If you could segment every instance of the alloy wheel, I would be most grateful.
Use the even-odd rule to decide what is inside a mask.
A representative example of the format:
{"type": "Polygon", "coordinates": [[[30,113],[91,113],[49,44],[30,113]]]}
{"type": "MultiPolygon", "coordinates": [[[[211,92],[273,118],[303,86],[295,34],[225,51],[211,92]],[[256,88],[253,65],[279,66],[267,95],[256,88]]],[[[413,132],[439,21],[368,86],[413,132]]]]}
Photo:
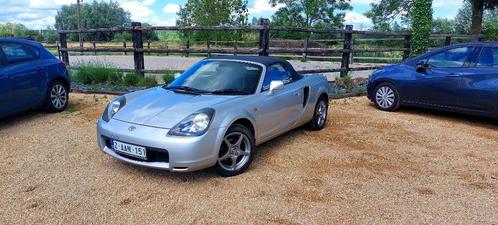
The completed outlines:
{"type": "Polygon", "coordinates": [[[317,118],[317,125],[320,127],[324,126],[325,120],[326,122],[327,112],[327,105],[324,101],[320,101],[318,106],[316,110],[317,110],[316,114],[317,118]]]}
{"type": "Polygon", "coordinates": [[[377,90],[375,98],[377,105],[384,109],[388,109],[388,108],[392,107],[395,102],[395,94],[393,90],[389,87],[385,86],[382,86],[377,90]]]}
{"type": "Polygon", "coordinates": [[[223,141],[222,146],[218,160],[220,166],[224,169],[229,171],[233,171],[237,170],[241,168],[249,161],[251,152],[251,143],[246,135],[240,132],[234,132],[225,136],[223,141]]]}
{"type": "Polygon", "coordinates": [[[53,107],[57,109],[62,109],[66,105],[68,98],[67,92],[65,88],[65,87],[60,84],[55,84],[57,85],[54,85],[50,93],[50,99],[53,107]]]}

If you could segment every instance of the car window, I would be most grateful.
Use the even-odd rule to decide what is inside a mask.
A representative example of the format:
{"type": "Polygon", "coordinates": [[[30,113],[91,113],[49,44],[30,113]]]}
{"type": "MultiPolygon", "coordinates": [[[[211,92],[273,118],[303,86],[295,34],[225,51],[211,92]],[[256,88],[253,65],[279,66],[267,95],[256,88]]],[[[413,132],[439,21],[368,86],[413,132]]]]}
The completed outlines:
{"type": "Polygon", "coordinates": [[[477,63],[477,67],[498,67],[498,48],[491,48],[487,47],[489,48],[483,48],[483,49],[480,55],[479,59],[477,63]]]}
{"type": "Polygon", "coordinates": [[[288,84],[292,82],[293,82],[293,78],[290,72],[287,70],[285,68],[282,64],[278,63],[276,64],[270,65],[267,70],[263,84],[262,91],[266,91],[269,90],[271,81],[278,80],[280,80],[284,82],[284,84],[288,84]]]}
{"type": "Polygon", "coordinates": [[[431,56],[428,60],[427,63],[432,66],[435,67],[463,67],[466,61],[471,54],[474,48],[470,47],[459,47],[461,48],[456,48],[444,51],[431,56]]]}
{"type": "Polygon", "coordinates": [[[222,92],[224,91],[234,93],[254,93],[259,83],[262,72],[262,67],[255,64],[239,62],[210,60],[206,60],[198,63],[185,72],[177,79],[166,87],[172,89],[186,87],[204,92],[222,92]]]}
{"type": "Polygon", "coordinates": [[[0,47],[4,54],[7,62],[8,64],[23,62],[34,60],[35,58],[29,49],[24,46],[20,44],[5,44],[0,46],[0,47]]]}

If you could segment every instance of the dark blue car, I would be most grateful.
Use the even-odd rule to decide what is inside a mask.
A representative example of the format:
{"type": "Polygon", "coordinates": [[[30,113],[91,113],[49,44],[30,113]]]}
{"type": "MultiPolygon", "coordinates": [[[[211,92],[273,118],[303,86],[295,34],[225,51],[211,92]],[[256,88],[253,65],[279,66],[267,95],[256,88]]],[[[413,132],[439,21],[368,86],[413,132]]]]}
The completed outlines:
{"type": "Polygon", "coordinates": [[[39,43],[32,41],[22,39],[8,38],[0,38],[0,117],[4,117],[19,112],[42,107],[51,112],[57,112],[64,111],[68,105],[70,85],[68,74],[65,65],[48,51],[39,43]]]}
{"type": "Polygon", "coordinates": [[[368,92],[368,98],[373,101],[378,109],[386,111],[395,111],[402,105],[408,105],[476,115],[489,117],[498,118],[498,42],[479,42],[454,45],[434,50],[396,65],[388,66],[381,70],[374,72],[368,82],[367,88],[368,92]]]}

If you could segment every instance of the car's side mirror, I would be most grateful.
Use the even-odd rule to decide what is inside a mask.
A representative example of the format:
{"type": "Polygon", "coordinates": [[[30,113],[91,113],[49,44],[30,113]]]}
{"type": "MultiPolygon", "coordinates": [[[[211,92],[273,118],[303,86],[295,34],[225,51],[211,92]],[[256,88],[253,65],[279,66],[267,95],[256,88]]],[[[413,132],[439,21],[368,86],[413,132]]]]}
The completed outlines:
{"type": "Polygon", "coordinates": [[[270,94],[273,94],[275,91],[284,89],[284,82],[280,80],[273,80],[275,81],[271,81],[269,91],[270,94]]]}
{"type": "Polygon", "coordinates": [[[181,76],[181,73],[178,73],[178,72],[174,74],[174,79],[176,79],[181,76]]]}
{"type": "Polygon", "coordinates": [[[426,71],[429,67],[430,66],[426,63],[424,62],[419,62],[416,66],[416,71],[420,73],[426,72],[426,71]]]}

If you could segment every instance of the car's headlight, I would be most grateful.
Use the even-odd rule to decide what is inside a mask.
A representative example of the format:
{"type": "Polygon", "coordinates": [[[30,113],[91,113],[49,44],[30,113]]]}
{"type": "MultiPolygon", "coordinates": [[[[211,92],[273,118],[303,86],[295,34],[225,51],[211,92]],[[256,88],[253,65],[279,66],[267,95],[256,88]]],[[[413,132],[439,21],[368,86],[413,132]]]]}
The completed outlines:
{"type": "Polygon", "coordinates": [[[107,106],[103,113],[102,118],[104,121],[109,122],[112,117],[121,109],[126,105],[126,99],[123,95],[112,100],[107,106]]]}
{"type": "Polygon", "coordinates": [[[206,108],[195,113],[189,116],[184,119],[179,123],[172,128],[168,133],[168,135],[173,136],[200,136],[204,134],[208,129],[214,115],[214,109],[206,108]]]}

